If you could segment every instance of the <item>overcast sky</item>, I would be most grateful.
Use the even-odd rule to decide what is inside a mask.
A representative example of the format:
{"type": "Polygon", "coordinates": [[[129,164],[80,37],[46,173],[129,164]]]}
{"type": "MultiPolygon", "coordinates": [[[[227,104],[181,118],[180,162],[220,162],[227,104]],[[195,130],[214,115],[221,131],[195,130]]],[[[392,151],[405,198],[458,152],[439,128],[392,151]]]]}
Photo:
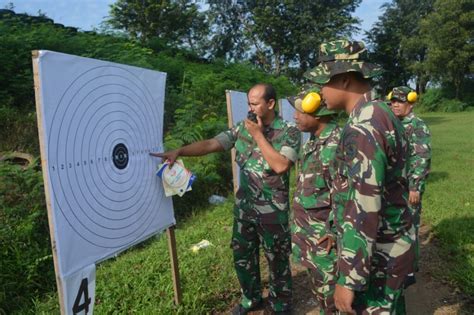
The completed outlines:
{"type": "MultiPolygon", "coordinates": [[[[109,6],[115,0],[0,0],[0,8],[3,8],[10,3],[14,4],[16,13],[27,13],[31,15],[36,15],[40,10],[57,23],[77,27],[83,30],[90,30],[99,25],[108,14],[109,6]]],[[[364,31],[369,30],[378,17],[381,13],[380,6],[388,0],[363,0],[361,4],[354,14],[362,20],[361,27],[364,31]]],[[[354,35],[354,39],[362,39],[363,33],[354,35]]]]}

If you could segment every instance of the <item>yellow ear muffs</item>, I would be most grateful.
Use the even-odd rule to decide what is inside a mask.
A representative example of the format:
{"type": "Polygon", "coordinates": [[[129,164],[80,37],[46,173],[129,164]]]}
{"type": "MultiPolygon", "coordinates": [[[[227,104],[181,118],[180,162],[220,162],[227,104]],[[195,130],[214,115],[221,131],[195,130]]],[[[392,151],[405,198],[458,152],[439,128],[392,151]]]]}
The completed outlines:
{"type": "Polygon", "coordinates": [[[318,109],[321,104],[321,97],[318,93],[314,92],[309,92],[304,98],[301,105],[302,109],[305,113],[313,113],[318,109]]]}
{"type": "Polygon", "coordinates": [[[413,103],[417,101],[418,96],[416,92],[414,91],[410,91],[412,92],[409,92],[407,96],[407,100],[409,103],[413,103]]]}
{"type": "Polygon", "coordinates": [[[389,102],[392,98],[392,94],[393,95],[392,91],[388,93],[390,94],[387,95],[387,100],[389,100],[389,102]]]}

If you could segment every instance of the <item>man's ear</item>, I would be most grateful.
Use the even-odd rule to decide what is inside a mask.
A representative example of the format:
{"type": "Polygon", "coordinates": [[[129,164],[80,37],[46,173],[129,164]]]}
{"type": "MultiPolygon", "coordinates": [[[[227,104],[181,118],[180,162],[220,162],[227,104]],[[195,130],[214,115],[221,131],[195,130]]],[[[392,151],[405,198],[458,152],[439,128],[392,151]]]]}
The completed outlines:
{"type": "Polygon", "coordinates": [[[349,86],[350,87],[352,82],[351,81],[351,77],[348,75],[344,75],[346,74],[342,75],[341,80],[341,84],[344,90],[349,90],[349,86]]]}
{"type": "Polygon", "coordinates": [[[270,109],[274,109],[276,104],[276,101],[274,99],[270,99],[268,102],[269,106],[267,107],[270,109]]]}

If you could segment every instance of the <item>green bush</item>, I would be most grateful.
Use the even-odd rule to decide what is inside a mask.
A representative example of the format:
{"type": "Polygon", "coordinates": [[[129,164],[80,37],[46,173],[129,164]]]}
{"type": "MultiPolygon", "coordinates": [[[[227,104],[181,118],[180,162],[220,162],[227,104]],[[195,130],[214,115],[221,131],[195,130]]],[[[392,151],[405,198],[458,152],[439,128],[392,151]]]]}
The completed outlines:
{"type": "Polygon", "coordinates": [[[419,101],[416,106],[418,112],[459,112],[467,110],[470,106],[465,101],[461,100],[454,99],[450,90],[445,88],[434,88],[428,90],[421,96],[419,101]]]}
{"type": "Polygon", "coordinates": [[[29,304],[34,297],[54,289],[55,280],[51,250],[42,176],[37,163],[24,169],[17,165],[0,162],[0,294],[0,313],[7,314],[22,305],[29,304]]]}
{"type": "Polygon", "coordinates": [[[0,151],[16,151],[27,152],[34,155],[39,155],[39,147],[36,118],[36,113],[23,110],[19,110],[14,108],[0,105],[0,121],[2,125],[0,129],[0,151]]]}
{"type": "Polygon", "coordinates": [[[416,105],[416,107],[420,109],[420,111],[430,112],[437,111],[438,111],[440,104],[440,100],[443,99],[443,94],[441,89],[430,89],[425,92],[425,93],[421,95],[420,99],[416,105]]]}

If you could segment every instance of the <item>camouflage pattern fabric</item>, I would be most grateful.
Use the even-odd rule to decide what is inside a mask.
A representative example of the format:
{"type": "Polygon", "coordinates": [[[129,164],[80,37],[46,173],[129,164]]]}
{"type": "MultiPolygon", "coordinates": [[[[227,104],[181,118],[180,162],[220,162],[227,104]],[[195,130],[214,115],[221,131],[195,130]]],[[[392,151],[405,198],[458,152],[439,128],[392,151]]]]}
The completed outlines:
{"type": "Polygon", "coordinates": [[[364,44],[364,43],[356,41],[340,40],[333,41],[321,44],[318,58],[319,64],[315,67],[311,69],[304,74],[305,78],[312,82],[319,84],[324,84],[328,82],[332,76],[343,73],[350,72],[360,72],[364,78],[372,78],[380,75],[383,73],[383,69],[379,66],[372,63],[368,62],[368,52],[364,44]]]}
{"type": "Polygon", "coordinates": [[[242,289],[242,299],[241,303],[243,307],[248,309],[254,306],[260,302],[262,298],[260,270],[259,265],[259,245],[262,245],[269,269],[269,293],[268,300],[271,307],[274,311],[283,311],[291,308],[292,292],[292,283],[289,259],[291,248],[290,232],[287,224],[260,224],[234,218],[234,223],[232,241],[231,245],[233,252],[235,269],[242,289]]]}
{"type": "Polygon", "coordinates": [[[369,283],[367,290],[355,292],[355,297],[353,305],[356,314],[363,314],[380,315],[384,314],[391,315],[402,315],[406,314],[405,300],[404,295],[404,288],[394,289],[389,285],[387,283],[391,281],[389,277],[382,273],[370,275],[369,283]]]}
{"type": "Polygon", "coordinates": [[[417,191],[421,193],[425,192],[426,180],[430,171],[431,159],[431,134],[429,129],[423,120],[418,117],[412,112],[402,119],[402,123],[405,129],[405,133],[409,143],[408,177],[409,183],[409,191],[417,191]]]}
{"type": "Polygon", "coordinates": [[[318,239],[327,234],[326,226],[331,208],[331,199],[330,192],[334,175],[334,169],[333,165],[337,146],[339,139],[340,130],[335,121],[330,121],[318,137],[312,135],[302,148],[298,162],[298,168],[297,185],[294,198],[293,209],[294,222],[292,226],[292,249],[295,260],[308,268],[313,285],[312,290],[321,306],[321,314],[333,314],[336,310],[333,296],[335,287],[335,266],[337,259],[337,253],[334,248],[327,255],[326,247],[327,243],[317,244],[318,239]]]}
{"type": "MultiPolygon", "coordinates": [[[[246,129],[242,121],[234,127],[220,134],[215,137],[225,149],[236,148],[236,161],[240,168],[240,182],[234,207],[234,225],[231,246],[233,250],[235,268],[242,290],[242,296],[241,305],[245,308],[251,308],[261,300],[261,286],[259,262],[259,248],[261,243],[268,261],[270,278],[269,284],[270,288],[269,301],[272,308],[276,311],[288,310],[291,305],[291,275],[289,261],[289,257],[291,249],[291,238],[288,225],[289,211],[289,171],[281,175],[275,173],[267,163],[256,143],[246,129]]],[[[275,149],[291,161],[296,162],[300,145],[301,137],[299,130],[277,116],[270,125],[263,130],[263,134],[275,149]]]]}
{"type": "MultiPolygon", "coordinates": [[[[274,172],[264,158],[255,141],[245,128],[242,121],[234,127],[220,134],[215,137],[226,150],[234,146],[236,150],[236,161],[240,168],[240,182],[236,197],[234,212],[235,217],[243,220],[268,224],[288,224],[289,211],[289,171],[281,175],[274,172]]],[[[272,145],[274,149],[278,151],[292,162],[296,162],[301,140],[301,136],[298,129],[277,116],[270,125],[265,128],[263,132],[265,137],[272,145]]]]}
{"type": "Polygon", "coordinates": [[[416,205],[409,205],[413,213],[416,237],[415,254],[415,270],[418,271],[419,267],[419,230],[421,222],[422,196],[425,190],[426,180],[430,171],[431,159],[431,134],[429,129],[423,120],[418,117],[413,113],[410,113],[402,119],[402,123],[405,129],[405,133],[407,137],[409,145],[408,172],[409,190],[419,192],[420,194],[420,203],[416,205]]]}
{"type": "Polygon", "coordinates": [[[397,302],[397,298],[403,291],[406,276],[414,271],[414,250],[415,234],[412,214],[407,205],[408,190],[407,175],[407,166],[408,146],[402,124],[385,103],[371,100],[370,92],[365,94],[355,106],[342,132],[336,155],[337,171],[334,183],[333,205],[335,213],[335,224],[338,234],[338,284],[355,291],[357,298],[354,307],[366,310],[363,312],[380,314],[383,310],[392,309],[397,302]]]}

